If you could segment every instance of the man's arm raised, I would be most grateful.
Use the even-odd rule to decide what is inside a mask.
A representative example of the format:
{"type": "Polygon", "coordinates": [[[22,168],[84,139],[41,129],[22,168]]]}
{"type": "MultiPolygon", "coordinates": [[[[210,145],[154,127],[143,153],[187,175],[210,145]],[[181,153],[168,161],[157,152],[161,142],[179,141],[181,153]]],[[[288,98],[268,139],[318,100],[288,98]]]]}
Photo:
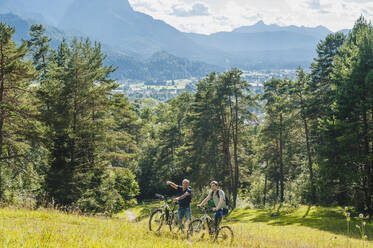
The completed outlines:
{"type": "Polygon", "coordinates": [[[174,188],[174,189],[178,189],[178,186],[174,183],[170,181],[167,181],[166,184],[174,188]]]}

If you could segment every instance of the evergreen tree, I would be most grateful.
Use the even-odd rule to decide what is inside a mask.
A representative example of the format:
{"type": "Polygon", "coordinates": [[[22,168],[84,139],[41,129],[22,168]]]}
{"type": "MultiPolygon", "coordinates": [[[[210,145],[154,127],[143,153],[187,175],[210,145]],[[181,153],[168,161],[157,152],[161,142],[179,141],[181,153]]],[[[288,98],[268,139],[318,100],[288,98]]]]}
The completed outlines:
{"type": "Polygon", "coordinates": [[[285,115],[288,110],[288,80],[272,79],[264,83],[264,92],[262,98],[265,102],[264,108],[266,112],[266,118],[268,121],[268,133],[274,138],[272,141],[275,145],[275,151],[274,156],[276,157],[275,162],[278,167],[275,172],[276,178],[276,194],[279,198],[280,202],[284,202],[285,179],[284,156],[284,150],[286,126],[286,122],[285,115]]]}
{"type": "Polygon", "coordinates": [[[203,80],[200,81],[192,108],[190,119],[192,126],[191,144],[192,144],[190,152],[192,155],[196,173],[200,173],[200,182],[206,184],[206,175],[217,180],[222,181],[225,186],[233,198],[233,207],[235,207],[240,181],[239,177],[240,171],[243,166],[239,164],[240,137],[245,125],[248,125],[253,119],[253,114],[247,109],[254,105],[247,82],[241,79],[242,72],[236,69],[233,69],[221,75],[213,73],[203,80]],[[202,170],[196,168],[203,168],[202,170]]]}
{"type": "MultiPolygon", "coordinates": [[[[371,86],[369,79],[369,74],[373,67],[372,61],[373,51],[373,27],[362,16],[356,23],[352,31],[339,51],[339,54],[334,58],[332,75],[335,88],[335,100],[333,108],[333,116],[324,126],[327,139],[323,147],[322,156],[330,158],[322,164],[325,176],[328,169],[338,173],[332,179],[337,180],[340,190],[344,191],[335,193],[338,202],[354,201],[360,209],[367,209],[373,213],[372,184],[373,175],[372,170],[372,151],[371,147],[372,139],[372,102],[371,97],[373,88],[371,86]],[[359,185],[359,187],[350,187],[353,185],[359,185]],[[335,158],[331,158],[332,153],[335,158]],[[335,145],[330,146],[331,142],[335,145]]],[[[330,180],[324,179],[331,184],[330,180]]]]}
{"type": "Polygon", "coordinates": [[[309,75],[304,72],[301,68],[298,68],[297,73],[297,80],[293,82],[290,82],[290,87],[289,91],[290,95],[290,106],[292,106],[291,111],[295,111],[296,119],[300,119],[303,124],[303,129],[305,140],[306,154],[309,173],[310,197],[310,202],[315,205],[316,201],[316,188],[314,175],[313,164],[312,147],[310,135],[310,120],[313,116],[310,109],[311,95],[310,90],[310,79],[309,75]]]}
{"type": "MultiPolygon", "coordinates": [[[[31,142],[36,141],[41,134],[42,127],[37,120],[36,100],[34,96],[34,87],[31,80],[34,78],[34,69],[31,62],[27,60],[27,47],[25,41],[18,48],[12,39],[15,29],[0,22],[0,175],[2,171],[9,168],[4,168],[5,165],[20,166],[23,171],[22,164],[21,159],[25,159],[29,158],[31,147],[31,142]]],[[[4,200],[3,178],[0,176],[0,200],[4,200]]]]}

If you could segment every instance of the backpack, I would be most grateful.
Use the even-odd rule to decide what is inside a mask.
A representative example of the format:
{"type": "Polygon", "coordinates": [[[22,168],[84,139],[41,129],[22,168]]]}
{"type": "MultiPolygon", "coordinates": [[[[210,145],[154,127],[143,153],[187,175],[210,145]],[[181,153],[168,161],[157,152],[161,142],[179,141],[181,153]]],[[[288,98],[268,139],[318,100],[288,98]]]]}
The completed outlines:
{"type": "Polygon", "coordinates": [[[225,200],[227,208],[230,209],[231,207],[231,203],[229,198],[225,197],[225,200]]]}
{"type": "MultiPolygon", "coordinates": [[[[232,207],[231,206],[229,198],[225,197],[225,202],[228,209],[232,207]]],[[[220,195],[219,191],[220,192],[219,188],[217,192],[218,196],[220,196],[219,193],[220,195]]],[[[213,192],[212,191],[211,196],[213,196],[213,192]]]]}

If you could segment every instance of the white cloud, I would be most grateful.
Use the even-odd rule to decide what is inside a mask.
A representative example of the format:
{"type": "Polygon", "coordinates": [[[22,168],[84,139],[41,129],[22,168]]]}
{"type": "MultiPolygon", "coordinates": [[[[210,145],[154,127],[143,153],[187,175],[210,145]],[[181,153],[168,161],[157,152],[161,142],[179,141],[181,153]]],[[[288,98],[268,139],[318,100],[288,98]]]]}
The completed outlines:
{"type": "Polygon", "coordinates": [[[212,33],[220,31],[229,31],[240,26],[252,25],[261,19],[267,24],[307,26],[314,26],[323,25],[334,31],[346,28],[351,28],[358,17],[362,14],[368,19],[373,20],[373,0],[171,0],[128,0],[135,10],[148,14],[157,19],[161,19],[182,31],[188,32],[207,33],[212,33]]]}
{"type": "Polygon", "coordinates": [[[175,5],[172,7],[173,11],[170,15],[173,15],[181,17],[203,16],[208,16],[209,14],[209,12],[208,7],[201,3],[197,3],[193,5],[191,9],[186,10],[185,8],[175,5]]]}
{"type": "Polygon", "coordinates": [[[371,1],[373,0],[345,0],[348,2],[363,3],[373,2],[371,1]]]}

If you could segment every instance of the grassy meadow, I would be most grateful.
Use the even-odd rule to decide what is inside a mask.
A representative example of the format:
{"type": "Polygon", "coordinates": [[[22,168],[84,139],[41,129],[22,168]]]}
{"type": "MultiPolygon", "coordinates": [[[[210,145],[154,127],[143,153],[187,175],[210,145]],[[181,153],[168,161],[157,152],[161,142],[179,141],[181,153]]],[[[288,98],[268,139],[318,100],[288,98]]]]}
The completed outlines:
{"type": "MultiPolygon", "coordinates": [[[[137,218],[137,222],[130,223],[125,212],[116,215],[112,217],[91,217],[64,213],[60,211],[47,209],[31,210],[7,208],[0,209],[0,247],[161,247],[223,247],[208,241],[192,243],[185,239],[185,234],[179,233],[172,233],[164,227],[159,233],[152,233],[148,231],[148,215],[157,204],[146,204],[130,209],[137,218]]],[[[366,228],[367,241],[363,242],[356,225],[361,225],[361,220],[353,214],[350,222],[351,232],[351,239],[346,235],[347,229],[347,224],[343,208],[334,208],[312,207],[303,206],[295,209],[280,210],[280,215],[272,217],[269,210],[245,209],[238,209],[232,212],[224,222],[233,228],[235,236],[235,240],[231,247],[344,247],[373,247],[373,223],[367,223],[366,228]]],[[[198,214],[198,210],[194,209],[192,214],[195,218],[198,214]]]]}

